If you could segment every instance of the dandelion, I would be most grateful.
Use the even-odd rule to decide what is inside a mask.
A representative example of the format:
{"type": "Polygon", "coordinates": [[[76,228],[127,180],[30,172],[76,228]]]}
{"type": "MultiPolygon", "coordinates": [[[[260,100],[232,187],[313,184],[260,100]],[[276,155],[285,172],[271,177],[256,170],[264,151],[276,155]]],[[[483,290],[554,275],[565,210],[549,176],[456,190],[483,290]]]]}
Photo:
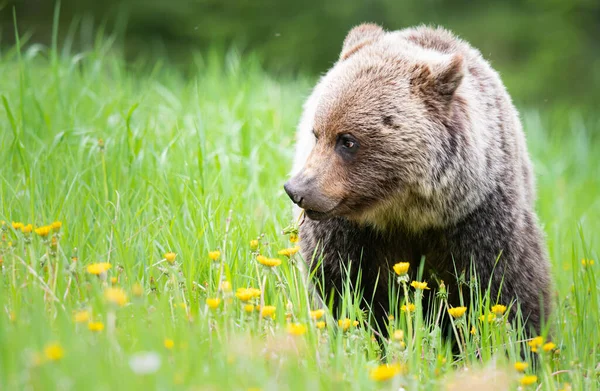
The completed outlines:
{"type": "Polygon", "coordinates": [[[521,376],[520,383],[521,385],[526,386],[531,385],[537,382],[537,376],[533,375],[526,375],[522,377],[521,376]]]}
{"type": "Polygon", "coordinates": [[[395,331],[393,335],[393,339],[397,341],[403,341],[404,337],[404,331],[400,329],[395,331]]]}
{"type": "Polygon", "coordinates": [[[222,291],[228,293],[232,291],[232,287],[230,282],[225,280],[220,283],[219,288],[222,291]]]}
{"type": "Polygon", "coordinates": [[[154,373],[160,368],[161,364],[161,360],[160,355],[155,352],[141,352],[136,354],[132,355],[129,361],[129,365],[133,372],[139,375],[142,375],[154,373]]]}
{"type": "Polygon", "coordinates": [[[260,289],[252,288],[238,288],[235,295],[237,298],[243,302],[245,302],[250,300],[261,295],[261,291],[260,289]]]}
{"type": "Polygon", "coordinates": [[[104,324],[101,322],[89,322],[88,325],[88,329],[93,332],[100,332],[104,330],[104,324]]]}
{"type": "Polygon", "coordinates": [[[466,313],[467,309],[466,307],[454,307],[456,308],[452,308],[448,309],[448,312],[452,317],[457,319],[460,318],[466,313]]]}
{"type": "Polygon", "coordinates": [[[491,310],[495,315],[499,317],[503,315],[505,312],[507,308],[505,305],[498,304],[493,306],[492,306],[491,310]]]}
{"type": "Polygon", "coordinates": [[[86,267],[87,272],[94,275],[99,275],[105,272],[111,268],[112,266],[110,263],[106,262],[102,262],[98,263],[95,263],[91,264],[86,267]]]}
{"type": "Polygon", "coordinates": [[[410,263],[406,262],[399,262],[401,263],[396,263],[393,267],[394,272],[398,275],[401,276],[406,275],[409,269],[410,263]]]}
{"type": "Polygon", "coordinates": [[[297,243],[299,241],[299,237],[297,233],[293,232],[290,234],[289,241],[292,243],[297,243]]]}
{"type": "Polygon", "coordinates": [[[344,318],[338,320],[338,325],[343,331],[347,331],[353,323],[350,319],[346,318],[344,318]]]}
{"type": "Polygon", "coordinates": [[[299,323],[292,323],[288,325],[287,330],[288,334],[295,336],[300,336],[305,334],[308,328],[304,325],[299,323]]]}
{"type": "Polygon", "coordinates": [[[39,236],[43,238],[47,237],[49,234],[51,230],[51,227],[49,226],[42,226],[35,229],[35,233],[39,236]]]}
{"type": "Polygon", "coordinates": [[[173,264],[177,255],[176,253],[172,252],[168,252],[164,254],[164,257],[166,261],[172,264],[172,262],[173,264]]]}
{"type": "Polygon", "coordinates": [[[255,259],[261,264],[268,267],[274,267],[279,266],[282,262],[280,259],[276,258],[268,258],[264,256],[260,255],[255,259]]]}
{"type": "Polygon", "coordinates": [[[118,278],[116,277],[112,277],[111,279],[111,283],[113,284],[117,284],[118,280],[118,278]]]}
{"type": "Polygon", "coordinates": [[[294,247],[283,249],[279,251],[278,252],[279,255],[283,255],[289,257],[293,256],[295,254],[299,251],[300,247],[298,246],[294,246],[294,247]]]}
{"type": "Polygon", "coordinates": [[[44,349],[44,354],[46,358],[52,361],[56,361],[59,360],[64,357],[64,350],[59,343],[49,343],[44,349]]]}
{"type": "Polygon", "coordinates": [[[60,221],[54,221],[50,226],[53,231],[56,232],[60,231],[60,230],[62,226],[62,222],[60,221]]]}
{"type": "Polygon", "coordinates": [[[217,250],[215,251],[209,251],[209,253],[208,254],[210,259],[216,262],[217,261],[218,261],[221,255],[221,252],[217,250]]]}
{"type": "Polygon", "coordinates": [[[77,323],[81,323],[86,322],[89,320],[90,316],[89,312],[86,310],[81,310],[83,311],[79,311],[74,314],[74,321],[77,323]]]}
{"type": "Polygon", "coordinates": [[[274,306],[265,306],[260,309],[260,313],[263,318],[264,318],[268,317],[273,318],[276,310],[276,307],[274,306]]]}
{"type": "Polygon", "coordinates": [[[164,341],[164,347],[169,350],[171,350],[174,346],[174,341],[172,339],[166,338],[164,341]]]}
{"type": "Polygon", "coordinates": [[[528,367],[528,363],[526,362],[515,362],[514,367],[518,372],[524,372],[528,367]]]}
{"type": "Polygon", "coordinates": [[[142,287],[141,284],[137,283],[135,283],[132,288],[132,294],[137,297],[141,297],[142,296],[144,292],[142,287]]]}
{"type": "Polygon", "coordinates": [[[12,226],[14,230],[21,230],[24,226],[24,224],[20,222],[12,222],[12,226]]]}
{"type": "Polygon", "coordinates": [[[594,260],[590,259],[582,259],[581,262],[582,266],[585,267],[590,267],[594,265],[594,260]]]}
{"type": "Polygon", "coordinates": [[[356,327],[360,324],[359,321],[356,320],[352,322],[352,324],[355,328],[356,327]]]}
{"type": "Polygon", "coordinates": [[[528,344],[531,348],[531,351],[535,353],[538,351],[538,347],[542,346],[544,344],[544,340],[543,337],[539,336],[532,339],[528,342],[528,344]]]}
{"type": "Polygon", "coordinates": [[[424,282],[412,281],[410,285],[414,288],[420,290],[425,290],[425,289],[429,290],[430,289],[427,285],[429,284],[426,282],[424,282]]]}
{"type": "Polygon", "coordinates": [[[21,227],[21,231],[25,234],[30,234],[32,232],[33,228],[32,224],[28,224],[26,225],[21,227]]]}
{"type": "Polygon", "coordinates": [[[221,301],[221,299],[217,298],[207,298],[206,301],[207,306],[211,309],[217,309],[221,301]]]}
{"type": "Polygon", "coordinates": [[[543,344],[542,348],[545,352],[549,352],[555,349],[556,348],[556,344],[552,342],[548,342],[544,344],[543,344]]]}
{"type": "Polygon", "coordinates": [[[411,303],[407,303],[406,305],[402,305],[401,307],[401,311],[404,312],[414,312],[416,308],[415,304],[411,303]]]}
{"type": "Polygon", "coordinates": [[[107,301],[117,305],[121,307],[127,304],[128,300],[127,296],[123,290],[124,289],[111,287],[104,290],[104,296],[107,301]]]}
{"type": "Polygon", "coordinates": [[[246,313],[251,313],[253,312],[255,308],[254,305],[250,304],[245,304],[243,308],[246,313]]]}
{"type": "Polygon", "coordinates": [[[393,364],[383,364],[376,367],[370,370],[369,375],[370,378],[375,381],[385,381],[390,379],[396,376],[401,373],[402,369],[401,365],[397,363],[393,364]]]}
{"type": "Polygon", "coordinates": [[[318,320],[324,315],[325,311],[322,309],[318,309],[316,310],[312,310],[310,311],[310,315],[311,319],[318,320]]]}
{"type": "Polygon", "coordinates": [[[471,335],[476,335],[477,332],[475,326],[472,326],[470,332],[471,335]]]}
{"type": "MultiPolygon", "coordinates": [[[[492,323],[496,318],[494,314],[492,313],[491,313],[487,315],[487,321],[488,323],[492,323]]],[[[480,315],[478,319],[483,322],[486,321],[486,316],[484,315],[480,315]]]]}
{"type": "Polygon", "coordinates": [[[323,321],[320,321],[316,322],[316,327],[319,329],[324,329],[326,325],[327,324],[323,321]]]}
{"type": "Polygon", "coordinates": [[[259,245],[259,241],[255,239],[256,240],[251,240],[250,242],[250,246],[251,250],[255,251],[256,250],[257,250],[259,245]]]}

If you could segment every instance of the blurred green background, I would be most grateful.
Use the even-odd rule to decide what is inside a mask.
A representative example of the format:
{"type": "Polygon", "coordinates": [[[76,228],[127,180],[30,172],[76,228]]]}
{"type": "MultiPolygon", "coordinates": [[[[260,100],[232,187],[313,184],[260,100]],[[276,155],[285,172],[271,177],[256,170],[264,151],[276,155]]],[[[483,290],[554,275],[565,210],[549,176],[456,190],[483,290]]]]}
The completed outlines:
{"type": "MultiPolygon", "coordinates": [[[[192,60],[192,54],[216,47],[224,50],[234,47],[243,52],[257,52],[267,69],[278,74],[299,72],[317,75],[327,70],[337,58],[344,36],[352,26],[365,21],[377,22],[390,31],[422,23],[445,26],[476,46],[500,73],[517,103],[535,107],[554,106],[577,107],[584,111],[594,111],[600,100],[600,0],[507,0],[503,1],[433,0],[304,0],[120,0],[63,0],[60,7],[58,43],[71,42],[74,50],[83,50],[94,41],[100,31],[115,38],[115,47],[123,49],[129,59],[161,59],[185,68],[192,60]]],[[[16,12],[20,36],[24,36],[28,44],[39,43],[50,44],[55,4],[52,0],[0,0],[1,46],[14,44],[13,8],[16,12]]]]}

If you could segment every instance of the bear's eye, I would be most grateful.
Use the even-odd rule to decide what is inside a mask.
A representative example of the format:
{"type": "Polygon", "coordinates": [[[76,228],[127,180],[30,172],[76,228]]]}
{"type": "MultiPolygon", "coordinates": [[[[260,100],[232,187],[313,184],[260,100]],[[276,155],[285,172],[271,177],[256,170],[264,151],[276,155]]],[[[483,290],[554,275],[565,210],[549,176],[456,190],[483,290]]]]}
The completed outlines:
{"type": "Polygon", "coordinates": [[[344,134],[339,136],[336,144],[336,151],[345,158],[351,158],[357,151],[359,147],[358,141],[352,136],[348,134],[344,134]]]}

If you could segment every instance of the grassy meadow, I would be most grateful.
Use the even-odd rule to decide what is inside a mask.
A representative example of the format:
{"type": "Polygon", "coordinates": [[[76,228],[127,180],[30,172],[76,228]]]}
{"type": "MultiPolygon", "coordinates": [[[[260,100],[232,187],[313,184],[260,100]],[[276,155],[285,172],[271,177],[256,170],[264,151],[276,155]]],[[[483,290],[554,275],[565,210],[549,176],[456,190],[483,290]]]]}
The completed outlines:
{"type": "Polygon", "coordinates": [[[572,110],[520,108],[538,179],[538,210],[548,241],[556,292],[551,340],[524,342],[519,324],[507,325],[504,311],[483,300],[452,321],[454,331],[445,339],[438,320],[450,317],[441,295],[432,314],[422,314],[420,291],[405,283],[394,288],[409,293],[409,302],[390,317],[390,335],[383,360],[366,312],[359,311],[357,292],[347,292],[343,314],[315,313],[303,279],[293,236],[281,233],[292,222],[291,205],[282,188],[291,164],[295,127],[313,79],[270,76],[262,70],[258,58],[213,52],[196,56],[193,71],[186,75],[163,63],[126,63],[107,41],[99,40],[94,49],[77,55],[32,44],[22,51],[17,47],[0,52],[0,221],[0,390],[90,389],[297,390],[307,389],[378,390],[490,389],[600,390],[600,290],[598,281],[600,230],[600,116],[590,118],[572,110]],[[461,354],[453,355],[452,343],[460,345],[461,354]]]}

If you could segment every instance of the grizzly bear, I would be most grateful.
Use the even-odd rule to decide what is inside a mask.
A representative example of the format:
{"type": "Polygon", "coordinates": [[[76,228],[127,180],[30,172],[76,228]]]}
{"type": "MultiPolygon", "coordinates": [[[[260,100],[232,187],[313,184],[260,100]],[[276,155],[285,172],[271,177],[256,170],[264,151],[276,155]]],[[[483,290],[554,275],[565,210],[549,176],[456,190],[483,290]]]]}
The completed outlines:
{"type": "Polygon", "coordinates": [[[345,39],[339,60],[319,81],[305,104],[297,134],[297,149],[291,178],[283,188],[304,214],[300,230],[301,253],[315,274],[322,295],[334,294],[334,306],[347,278],[362,292],[369,310],[385,334],[385,320],[390,312],[388,287],[392,280],[391,267],[398,262],[410,262],[413,273],[424,259],[424,279],[444,282],[449,290],[451,305],[459,305],[457,276],[475,271],[482,291],[489,287],[491,303],[512,304],[511,319],[519,308],[526,323],[538,333],[551,311],[551,288],[548,256],[534,209],[535,194],[532,167],[518,114],[499,76],[477,50],[445,29],[421,27],[389,32],[374,24],[363,24],[351,30],[345,39]]]}

